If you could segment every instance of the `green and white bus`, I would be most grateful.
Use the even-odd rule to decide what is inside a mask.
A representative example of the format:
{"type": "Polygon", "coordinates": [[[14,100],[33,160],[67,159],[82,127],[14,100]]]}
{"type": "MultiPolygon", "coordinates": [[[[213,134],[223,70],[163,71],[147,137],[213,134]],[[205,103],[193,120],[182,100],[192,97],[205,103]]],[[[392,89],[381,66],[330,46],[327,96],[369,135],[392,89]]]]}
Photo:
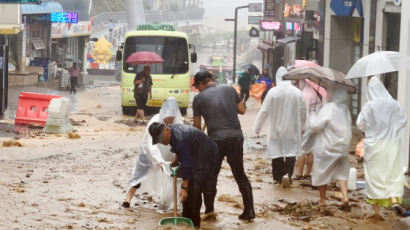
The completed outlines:
{"type": "Polygon", "coordinates": [[[153,82],[152,93],[152,99],[148,99],[147,106],[148,110],[158,110],[166,99],[171,96],[176,98],[183,114],[185,114],[188,107],[190,91],[190,62],[195,63],[197,58],[194,46],[190,45],[186,33],[175,31],[174,26],[170,25],[154,24],[138,25],[137,31],[128,31],[125,36],[124,43],[117,52],[117,60],[121,62],[121,102],[123,114],[135,115],[136,105],[133,93],[134,86],[133,82],[135,75],[143,69],[143,65],[136,66],[126,63],[127,58],[135,52],[144,51],[155,52],[163,58],[164,62],[157,64],[151,64],[151,74],[153,82]],[[193,48],[193,53],[189,53],[191,48],[193,48]]]}

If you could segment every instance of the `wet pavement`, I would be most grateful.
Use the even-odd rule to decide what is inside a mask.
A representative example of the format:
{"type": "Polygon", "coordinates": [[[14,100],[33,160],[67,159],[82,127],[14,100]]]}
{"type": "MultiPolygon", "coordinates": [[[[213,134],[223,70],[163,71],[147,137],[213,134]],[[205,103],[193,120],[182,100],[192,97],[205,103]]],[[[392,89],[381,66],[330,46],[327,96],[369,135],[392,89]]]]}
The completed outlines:
{"type": "MultiPolygon", "coordinates": [[[[158,197],[149,191],[139,190],[131,203],[131,208],[127,210],[119,209],[128,188],[128,180],[138,154],[138,149],[145,127],[132,125],[133,117],[121,115],[119,83],[102,78],[93,86],[81,90],[75,95],[70,95],[66,92],[59,92],[73,100],[73,108],[71,116],[75,137],[64,134],[43,134],[37,129],[28,129],[15,132],[12,118],[0,121],[0,169],[0,229],[157,229],[160,218],[173,215],[156,212],[158,197]],[[15,140],[20,144],[4,147],[4,142],[15,140]]],[[[240,221],[236,218],[242,211],[242,202],[239,191],[228,165],[224,161],[218,180],[218,192],[215,205],[217,215],[216,220],[202,221],[202,229],[366,229],[409,229],[390,209],[382,209],[383,220],[373,219],[371,207],[364,202],[364,190],[353,191],[349,194],[352,199],[352,212],[345,212],[338,209],[339,195],[335,186],[329,189],[329,206],[327,210],[320,210],[317,206],[319,192],[310,186],[308,181],[295,181],[289,190],[273,184],[270,161],[264,152],[266,145],[266,129],[259,138],[252,133],[252,125],[259,108],[258,103],[251,99],[247,102],[248,112],[240,118],[245,137],[244,152],[244,162],[245,170],[252,184],[257,218],[252,223],[240,221]]],[[[56,92],[48,89],[33,89],[29,87],[23,90],[37,90],[34,92],[56,92]]],[[[20,89],[12,89],[11,94],[18,95],[20,89]]],[[[190,120],[190,114],[185,119],[190,120]]],[[[353,155],[351,161],[356,161],[353,155]]],[[[193,113],[189,108],[188,114],[193,113]]]]}

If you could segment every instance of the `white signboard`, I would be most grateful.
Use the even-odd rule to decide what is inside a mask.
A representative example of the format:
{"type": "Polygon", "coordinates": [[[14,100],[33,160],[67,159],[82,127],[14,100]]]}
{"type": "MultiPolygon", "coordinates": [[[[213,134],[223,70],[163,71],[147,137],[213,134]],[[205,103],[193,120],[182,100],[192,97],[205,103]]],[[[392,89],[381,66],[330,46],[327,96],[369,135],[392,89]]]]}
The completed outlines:
{"type": "Polygon", "coordinates": [[[259,25],[261,20],[262,20],[262,16],[248,16],[248,24],[259,25]]]}
{"type": "Polygon", "coordinates": [[[249,3],[249,12],[262,12],[262,3],[249,3]]]}
{"type": "Polygon", "coordinates": [[[74,24],[68,23],[52,23],[52,25],[51,34],[52,38],[77,37],[75,36],[86,36],[91,35],[91,31],[92,25],[91,21],[81,21],[79,22],[74,24]]]}
{"type": "Polygon", "coordinates": [[[17,34],[20,30],[22,22],[21,15],[21,8],[20,4],[8,4],[0,3],[0,33],[5,34],[17,34]]]}

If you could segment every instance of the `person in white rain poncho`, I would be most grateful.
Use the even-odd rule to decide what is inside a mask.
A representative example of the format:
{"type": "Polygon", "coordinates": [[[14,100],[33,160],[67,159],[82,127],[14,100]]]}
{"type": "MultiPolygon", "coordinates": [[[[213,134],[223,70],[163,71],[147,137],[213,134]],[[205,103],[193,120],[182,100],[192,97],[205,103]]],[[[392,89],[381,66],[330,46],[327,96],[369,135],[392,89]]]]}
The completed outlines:
{"type": "Polygon", "coordinates": [[[399,103],[392,98],[382,83],[378,78],[373,77],[368,84],[367,102],[362,109],[357,120],[357,127],[365,133],[364,168],[366,183],[366,191],[369,203],[374,205],[376,213],[380,215],[378,206],[385,206],[383,207],[393,206],[399,214],[403,214],[402,209],[400,205],[404,191],[404,177],[402,167],[400,132],[406,125],[407,121],[407,117],[404,110],[400,107],[399,103]]]}
{"type": "Polygon", "coordinates": [[[312,185],[319,186],[320,198],[320,205],[326,205],[326,194],[327,184],[336,181],[343,195],[341,210],[346,210],[350,209],[347,191],[347,181],[350,169],[350,165],[348,157],[350,144],[352,135],[351,132],[351,118],[348,107],[344,104],[347,98],[347,92],[345,87],[334,83],[328,90],[328,96],[329,102],[322,107],[318,114],[311,114],[310,119],[310,127],[313,133],[316,133],[315,141],[313,149],[314,157],[312,180],[312,185]]]}
{"type": "MultiPolygon", "coordinates": [[[[141,187],[141,183],[144,181],[142,189],[152,192],[160,196],[159,209],[163,211],[171,210],[173,202],[172,195],[172,177],[166,173],[169,168],[169,163],[173,160],[174,155],[168,146],[164,146],[152,145],[152,138],[147,129],[144,134],[139,150],[139,154],[133,171],[129,183],[131,187],[128,192],[122,206],[126,208],[130,207],[130,202],[137,189],[141,187]]],[[[177,101],[174,97],[170,97],[164,103],[159,113],[152,117],[147,126],[148,127],[155,122],[162,122],[166,124],[174,123],[179,124],[183,123],[182,118],[177,101]]]]}
{"type": "Polygon", "coordinates": [[[287,71],[284,67],[280,67],[276,74],[276,80],[277,86],[271,89],[267,94],[254,124],[254,131],[258,136],[266,119],[270,121],[269,133],[267,143],[267,153],[269,158],[272,159],[272,172],[274,181],[284,187],[289,187],[289,179],[293,173],[296,156],[299,156],[301,152],[302,133],[307,113],[305,103],[301,91],[292,85],[291,81],[283,81],[282,78],[287,71]]]}
{"type": "Polygon", "coordinates": [[[304,80],[299,80],[297,83],[297,87],[301,90],[306,105],[307,111],[307,122],[305,122],[304,132],[302,138],[302,154],[297,160],[296,165],[297,169],[296,176],[297,179],[307,178],[311,178],[311,172],[313,164],[313,155],[312,151],[314,140],[314,135],[311,135],[311,131],[308,120],[309,114],[318,112],[322,105],[322,101],[317,91],[304,80]],[[306,172],[303,176],[304,169],[306,163],[306,172]]]}

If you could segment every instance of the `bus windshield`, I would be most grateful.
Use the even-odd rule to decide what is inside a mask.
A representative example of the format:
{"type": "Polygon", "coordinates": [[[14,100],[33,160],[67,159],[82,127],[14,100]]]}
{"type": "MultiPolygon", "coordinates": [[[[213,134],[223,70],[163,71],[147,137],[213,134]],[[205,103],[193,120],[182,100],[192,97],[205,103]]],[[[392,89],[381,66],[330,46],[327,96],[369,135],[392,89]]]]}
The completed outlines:
{"type": "Polygon", "coordinates": [[[143,65],[139,65],[137,66],[132,64],[126,63],[127,58],[134,52],[144,51],[155,52],[163,58],[164,62],[157,64],[151,64],[151,74],[180,74],[187,73],[189,68],[188,55],[188,48],[186,39],[182,38],[174,37],[143,36],[142,36],[137,36],[133,37],[129,37],[126,39],[124,49],[123,70],[128,73],[135,73],[140,71],[143,69],[143,65]]]}

